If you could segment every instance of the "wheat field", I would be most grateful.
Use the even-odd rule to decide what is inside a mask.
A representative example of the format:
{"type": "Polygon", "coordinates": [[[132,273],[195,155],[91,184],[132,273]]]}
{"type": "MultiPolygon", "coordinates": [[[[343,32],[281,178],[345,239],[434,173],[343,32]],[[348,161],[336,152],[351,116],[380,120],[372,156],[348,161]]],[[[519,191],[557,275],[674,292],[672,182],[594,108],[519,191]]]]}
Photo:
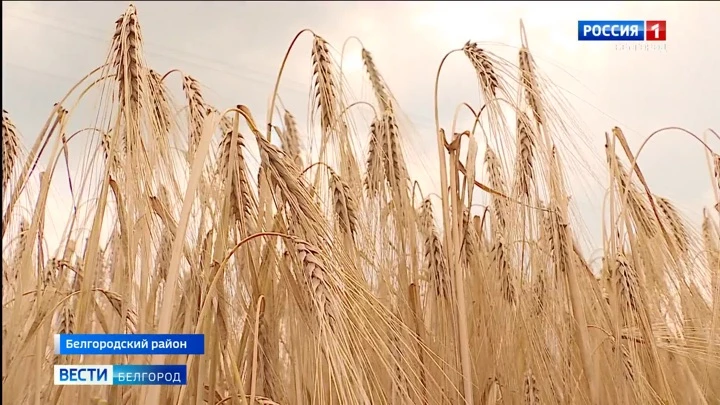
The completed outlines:
{"type": "Polygon", "coordinates": [[[265,405],[356,404],[432,405],[439,404],[661,404],[720,405],[720,158],[704,138],[720,138],[712,129],[704,137],[687,132],[688,141],[704,144],[717,205],[704,210],[701,229],[685,222],[671,201],[652,192],[620,127],[607,130],[605,148],[607,178],[600,268],[596,270],[579,247],[560,140],[567,135],[524,37],[516,61],[502,60],[470,41],[456,51],[475,69],[482,105],[462,105],[475,116],[475,125],[462,129],[435,116],[441,196],[425,195],[407,168],[398,105],[368,50],[362,49],[366,78],[375,99],[353,101],[343,89],[343,73],[327,41],[310,30],[300,31],[285,54],[310,51],[313,75],[311,120],[316,128],[317,152],[303,148],[296,116],[281,104],[281,66],[267,117],[255,116],[246,105],[212,106],[205,102],[198,79],[180,70],[159,73],[146,64],[138,12],[131,4],[116,22],[108,57],[53,106],[42,131],[23,149],[9,112],[2,110],[3,239],[2,404],[261,404],[265,405]],[[54,333],[205,333],[205,356],[102,356],[91,360],[53,354],[54,333]],[[187,386],[53,386],[53,364],[188,364],[187,386]],[[44,243],[50,185],[63,175],[71,142],[90,138],[83,175],[61,179],[72,191],[74,208],[67,218],[58,250],[44,243]],[[95,124],[87,128],[72,117],[91,94],[99,94],[95,124]],[[352,113],[358,105],[375,111],[371,125],[358,125],[352,113]],[[360,133],[370,135],[363,152],[353,146],[360,133]],[[179,77],[183,88],[170,88],[179,77]],[[40,159],[51,162],[40,172],[40,159]],[[181,89],[184,99],[171,96],[181,89]]]}

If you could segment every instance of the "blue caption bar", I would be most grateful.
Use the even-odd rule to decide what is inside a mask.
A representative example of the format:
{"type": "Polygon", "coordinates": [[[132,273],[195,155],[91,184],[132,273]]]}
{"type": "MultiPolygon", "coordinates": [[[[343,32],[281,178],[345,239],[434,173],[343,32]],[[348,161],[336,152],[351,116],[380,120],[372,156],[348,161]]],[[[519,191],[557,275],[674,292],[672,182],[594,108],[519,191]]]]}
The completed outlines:
{"type": "Polygon", "coordinates": [[[645,22],[640,20],[598,20],[596,21],[578,21],[578,41],[645,41],[645,22]]]}
{"type": "Polygon", "coordinates": [[[200,355],[205,353],[204,335],[200,334],[59,334],[55,334],[54,339],[56,355],[111,355],[115,354],[126,355],[200,355]]]}
{"type": "Polygon", "coordinates": [[[187,365],[54,365],[54,385],[187,385],[187,365]]]}

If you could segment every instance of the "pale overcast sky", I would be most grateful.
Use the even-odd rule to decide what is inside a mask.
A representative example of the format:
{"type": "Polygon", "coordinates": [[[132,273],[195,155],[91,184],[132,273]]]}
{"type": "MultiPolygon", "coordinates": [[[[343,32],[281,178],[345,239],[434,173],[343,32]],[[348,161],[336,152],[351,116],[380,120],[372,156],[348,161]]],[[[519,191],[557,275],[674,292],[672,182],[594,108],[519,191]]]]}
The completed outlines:
{"type": "MultiPolygon", "coordinates": [[[[566,134],[584,148],[594,151],[598,165],[604,162],[604,132],[617,125],[624,129],[635,151],[644,137],[664,126],[681,126],[699,135],[708,128],[720,129],[720,79],[717,75],[720,58],[719,2],[416,2],[164,2],[144,1],[136,3],[145,41],[147,61],[158,72],[178,68],[200,80],[207,100],[222,109],[242,102],[263,116],[282,57],[296,32],[309,27],[340,50],[346,37],[358,36],[372,55],[415,130],[406,134],[406,155],[414,175],[430,188],[438,183],[433,118],[433,86],[437,66],[445,53],[471,40],[514,62],[519,44],[519,20],[523,18],[531,50],[541,67],[570,105],[578,122],[578,133],[566,134]],[[612,43],[577,42],[578,19],[667,19],[666,51],[621,51],[612,43]]],[[[82,76],[104,62],[115,22],[129,4],[124,2],[53,2],[3,2],[3,105],[21,130],[25,147],[29,147],[53,105],[82,76]]],[[[649,144],[640,161],[654,192],[671,198],[691,218],[697,220],[702,207],[711,205],[712,195],[702,148],[680,133],[666,133],[649,144]]],[[[459,102],[477,100],[475,76],[468,62],[459,55],[451,60],[441,79],[442,126],[449,126],[450,115],[459,102]]],[[[298,116],[306,115],[310,80],[308,36],[299,43],[287,67],[281,91],[284,104],[298,116]]],[[[578,159],[566,163],[574,172],[575,201],[593,239],[598,240],[602,190],[598,182],[588,178],[578,159]]],[[[55,197],[67,196],[65,183],[58,183],[53,190],[55,197]]],[[[358,42],[349,42],[346,55],[359,54],[358,42]]],[[[90,124],[92,117],[77,117],[77,128],[90,124]]],[[[358,61],[348,55],[350,67],[358,61]]]]}

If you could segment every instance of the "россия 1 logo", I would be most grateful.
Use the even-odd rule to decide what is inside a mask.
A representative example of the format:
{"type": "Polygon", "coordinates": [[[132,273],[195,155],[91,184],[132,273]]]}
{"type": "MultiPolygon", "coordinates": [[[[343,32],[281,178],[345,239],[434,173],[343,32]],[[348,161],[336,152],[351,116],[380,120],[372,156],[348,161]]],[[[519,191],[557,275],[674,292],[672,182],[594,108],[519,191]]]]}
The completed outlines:
{"type": "Polygon", "coordinates": [[[578,41],[666,41],[666,20],[598,20],[582,21],[578,21],[578,41]]]}

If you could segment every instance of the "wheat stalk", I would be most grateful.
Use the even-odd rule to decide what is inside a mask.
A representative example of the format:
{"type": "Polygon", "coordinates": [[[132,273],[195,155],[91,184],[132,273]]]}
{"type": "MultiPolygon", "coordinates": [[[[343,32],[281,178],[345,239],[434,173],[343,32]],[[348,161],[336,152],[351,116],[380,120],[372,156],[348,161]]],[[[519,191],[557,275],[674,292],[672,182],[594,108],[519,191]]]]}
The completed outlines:
{"type": "Polygon", "coordinates": [[[717,183],[718,188],[720,189],[720,155],[718,154],[714,154],[713,157],[713,165],[714,169],[713,173],[717,183]]]}

